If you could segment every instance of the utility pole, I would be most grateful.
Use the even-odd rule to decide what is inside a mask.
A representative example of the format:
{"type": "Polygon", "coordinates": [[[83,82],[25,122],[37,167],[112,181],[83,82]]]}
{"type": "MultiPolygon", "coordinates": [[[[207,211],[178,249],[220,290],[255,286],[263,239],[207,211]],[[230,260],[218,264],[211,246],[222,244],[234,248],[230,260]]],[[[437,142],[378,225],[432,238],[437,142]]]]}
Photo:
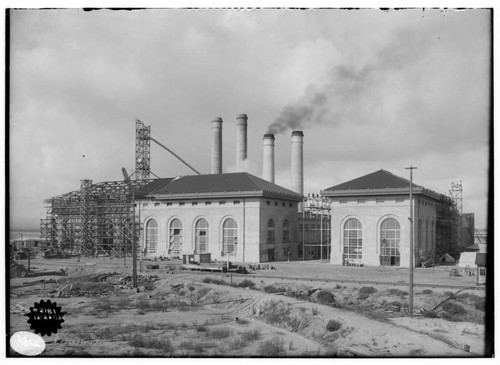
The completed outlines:
{"type": "Polygon", "coordinates": [[[409,266],[410,266],[409,289],[409,313],[411,318],[413,318],[413,285],[414,277],[413,279],[414,263],[414,238],[413,240],[414,232],[414,225],[413,202],[413,195],[412,191],[413,179],[413,170],[418,168],[413,166],[405,168],[410,170],[410,218],[409,217],[410,223],[410,261],[409,266]]]}
{"type": "Polygon", "coordinates": [[[132,251],[133,273],[132,277],[133,279],[133,288],[137,288],[137,268],[136,245],[136,227],[135,204],[135,196],[134,187],[128,174],[125,168],[122,168],[122,171],[125,181],[129,187],[131,193],[132,207],[133,212],[132,223],[132,251]]]}

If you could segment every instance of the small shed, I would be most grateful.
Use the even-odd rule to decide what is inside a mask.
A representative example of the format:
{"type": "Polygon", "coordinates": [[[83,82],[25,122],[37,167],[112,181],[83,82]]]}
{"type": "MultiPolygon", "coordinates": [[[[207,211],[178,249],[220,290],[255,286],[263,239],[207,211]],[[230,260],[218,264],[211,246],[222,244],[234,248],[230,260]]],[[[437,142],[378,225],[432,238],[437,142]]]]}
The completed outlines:
{"type": "Polygon", "coordinates": [[[443,264],[450,264],[455,263],[455,259],[450,255],[447,253],[440,257],[440,262],[443,264]]]}
{"type": "Polygon", "coordinates": [[[486,282],[486,253],[477,253],[476,256],[475,264],[477,265],[477,284],[485,284],[486,282]]]}

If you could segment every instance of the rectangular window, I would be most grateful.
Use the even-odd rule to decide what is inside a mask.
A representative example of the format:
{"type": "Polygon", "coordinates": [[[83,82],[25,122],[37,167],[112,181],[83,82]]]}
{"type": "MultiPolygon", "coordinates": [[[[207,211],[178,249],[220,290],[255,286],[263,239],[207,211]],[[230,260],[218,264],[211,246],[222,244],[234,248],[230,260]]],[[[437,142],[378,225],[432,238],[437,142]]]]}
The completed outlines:
{"type": "Polygon", "coordinates": [[[266,201],[266,204],[269,205],[270,205],[270,201],[266,201]]]}
{"type": "Polygon", "coordinates": [[[234,206],[235,205],[240,204],[240,201],[238,200],[234,200],[236,201],[233,201],[234,206]]]}
{"type": "Polygon", "coordinates": [[[150,204],[147,203],[143,203],[143,207],[146,207],[150,204]]]}
{"type": "Polygon", "coordinates": [[[211,201],[207,201],[206,200],[205,205],[211,205],[211,201]]]}
{"type": "Polygon", "coordinates": [[[347,200],[340,200],[339,202],[340,204],[344,204],[347,203],[347,200]]]}
{"type": "Polygon", "coordinates": [[[185,204],[185,202],[179,202],[179,206],[184,206],[185,204]]]}
{"type": "Polygon", "coordinates": [[[198,205],[198,202],[192,202],[192,206],[194,206],[198,205]]]}
{"type": "Polygon", "coordinates": [[[404,202],[405,199],[403,198],[396,198],[396,203],[400,203],[404,202]]]}
{"type": "Polygon", "coordinates": [[[385,199],[381,198],[377,198],[376,201],[376,203],[384,203],[385,201],[385,199]]]}
{"type": "Polygon", "coordinates": [[[160,206],[160,203],[155,203],[155,205],[154,203],[155,207],[160,206]]]}
{"type": "Polygon", "coordinates": [[[282,206],[285,207],[287,205],[284,203],[282,203],[282,206]]]}
{"type": "Polygon", "coordinates": [[[273,205],[278,206],[278,202],[274,202],[276,203],[273,205]]]}
{"type": "Polygon", "coordinates": [[[356,202],[359,204],[364,203],[366,203],[366,200],[364,199],[360,199],[356,202]]]}
{"type": "Polygon", "coordinates": [[[168,206],[172,206],[172,202],[167,202],[166,205],[168,206]]]}
{"type": "Polygon", "coordinates": [[[292,208],[293,206],[293,204],[291,203],[289,203],[289,207],[292,208]]]}
{"type": "Polygon", "coordinates": [[[227,202],[224,201],[219,201],[219,205],[223,205],[227,202]]]}

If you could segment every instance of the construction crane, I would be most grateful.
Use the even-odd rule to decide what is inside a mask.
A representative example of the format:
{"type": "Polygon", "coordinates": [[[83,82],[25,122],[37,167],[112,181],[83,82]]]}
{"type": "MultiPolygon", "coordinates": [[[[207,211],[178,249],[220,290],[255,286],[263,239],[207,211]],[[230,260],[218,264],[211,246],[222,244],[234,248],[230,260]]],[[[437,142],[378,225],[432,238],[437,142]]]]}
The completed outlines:
{"type": "Polygon", "coordinates": [[[196,173],[196,174],[201,175],[201,173],[199,172],[186,162],[180,157],[175,153],[164,145],[158,141],[151,137],[148,138],[169,152],[175,157],[196,173]]]}
{"type": "Polygon", "coordinates": [[[202,174],[199,172],[170,149],[151,136],[150,126],[146,126],[143,122],[136,118],[136,167],[135,176],[136,180],[145,180],[149,179],[150,172],[150,141],[154,142],[158,145],[166,150],[188,167],[197,174],[200,175],[202,174]]]}

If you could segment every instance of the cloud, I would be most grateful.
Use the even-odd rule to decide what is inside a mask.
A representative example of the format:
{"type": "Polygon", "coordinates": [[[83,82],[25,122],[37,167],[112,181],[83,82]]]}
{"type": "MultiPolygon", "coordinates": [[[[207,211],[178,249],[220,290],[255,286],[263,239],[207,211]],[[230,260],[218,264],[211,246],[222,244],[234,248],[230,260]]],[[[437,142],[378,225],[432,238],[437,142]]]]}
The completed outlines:
{"type": "MultiPolygon", "coordinates": [[[[487,11],[465,11],[461,13],[417,10],[385,13],[377,10],[344,11],[338,10],[297,11],[268,9],[264,11],[153,9],[138,11],[24,10],[14,11],[11,18],[10,162],[12,195],[21,198],[12,202],[12,208],[21,222],[23,211],[44,216],[42,199],[77,189],[83,177],[98,181],[121,179],[121,167],[133,169],[135,120],[136,116],[152,127],[152,135],[202,172],[209,172],[210,150],[210,122],[215,115],[223,118],[223,171],[230,171],[235,159],[235,116],[240,113],[249,114],[248,153],[249,172],[261,175],[262,135],[274,121],[276,136],[276,181],[286,187],[290,166],[290,129],[303,129],[305,134],[306,191],[324,188],[381,168],[396,172],[410,161],[434,169],[425,182],[446,190],[445,180],[467,175],[483,176],[473,184],[482,192],[485,185],[483,165],[475,163],[474,159],[484,159],[488,143],[490,55],[487,11]]],[[[152,145],[152,169],[163,177],[192,173],[163,149],[152,145]]]]}

